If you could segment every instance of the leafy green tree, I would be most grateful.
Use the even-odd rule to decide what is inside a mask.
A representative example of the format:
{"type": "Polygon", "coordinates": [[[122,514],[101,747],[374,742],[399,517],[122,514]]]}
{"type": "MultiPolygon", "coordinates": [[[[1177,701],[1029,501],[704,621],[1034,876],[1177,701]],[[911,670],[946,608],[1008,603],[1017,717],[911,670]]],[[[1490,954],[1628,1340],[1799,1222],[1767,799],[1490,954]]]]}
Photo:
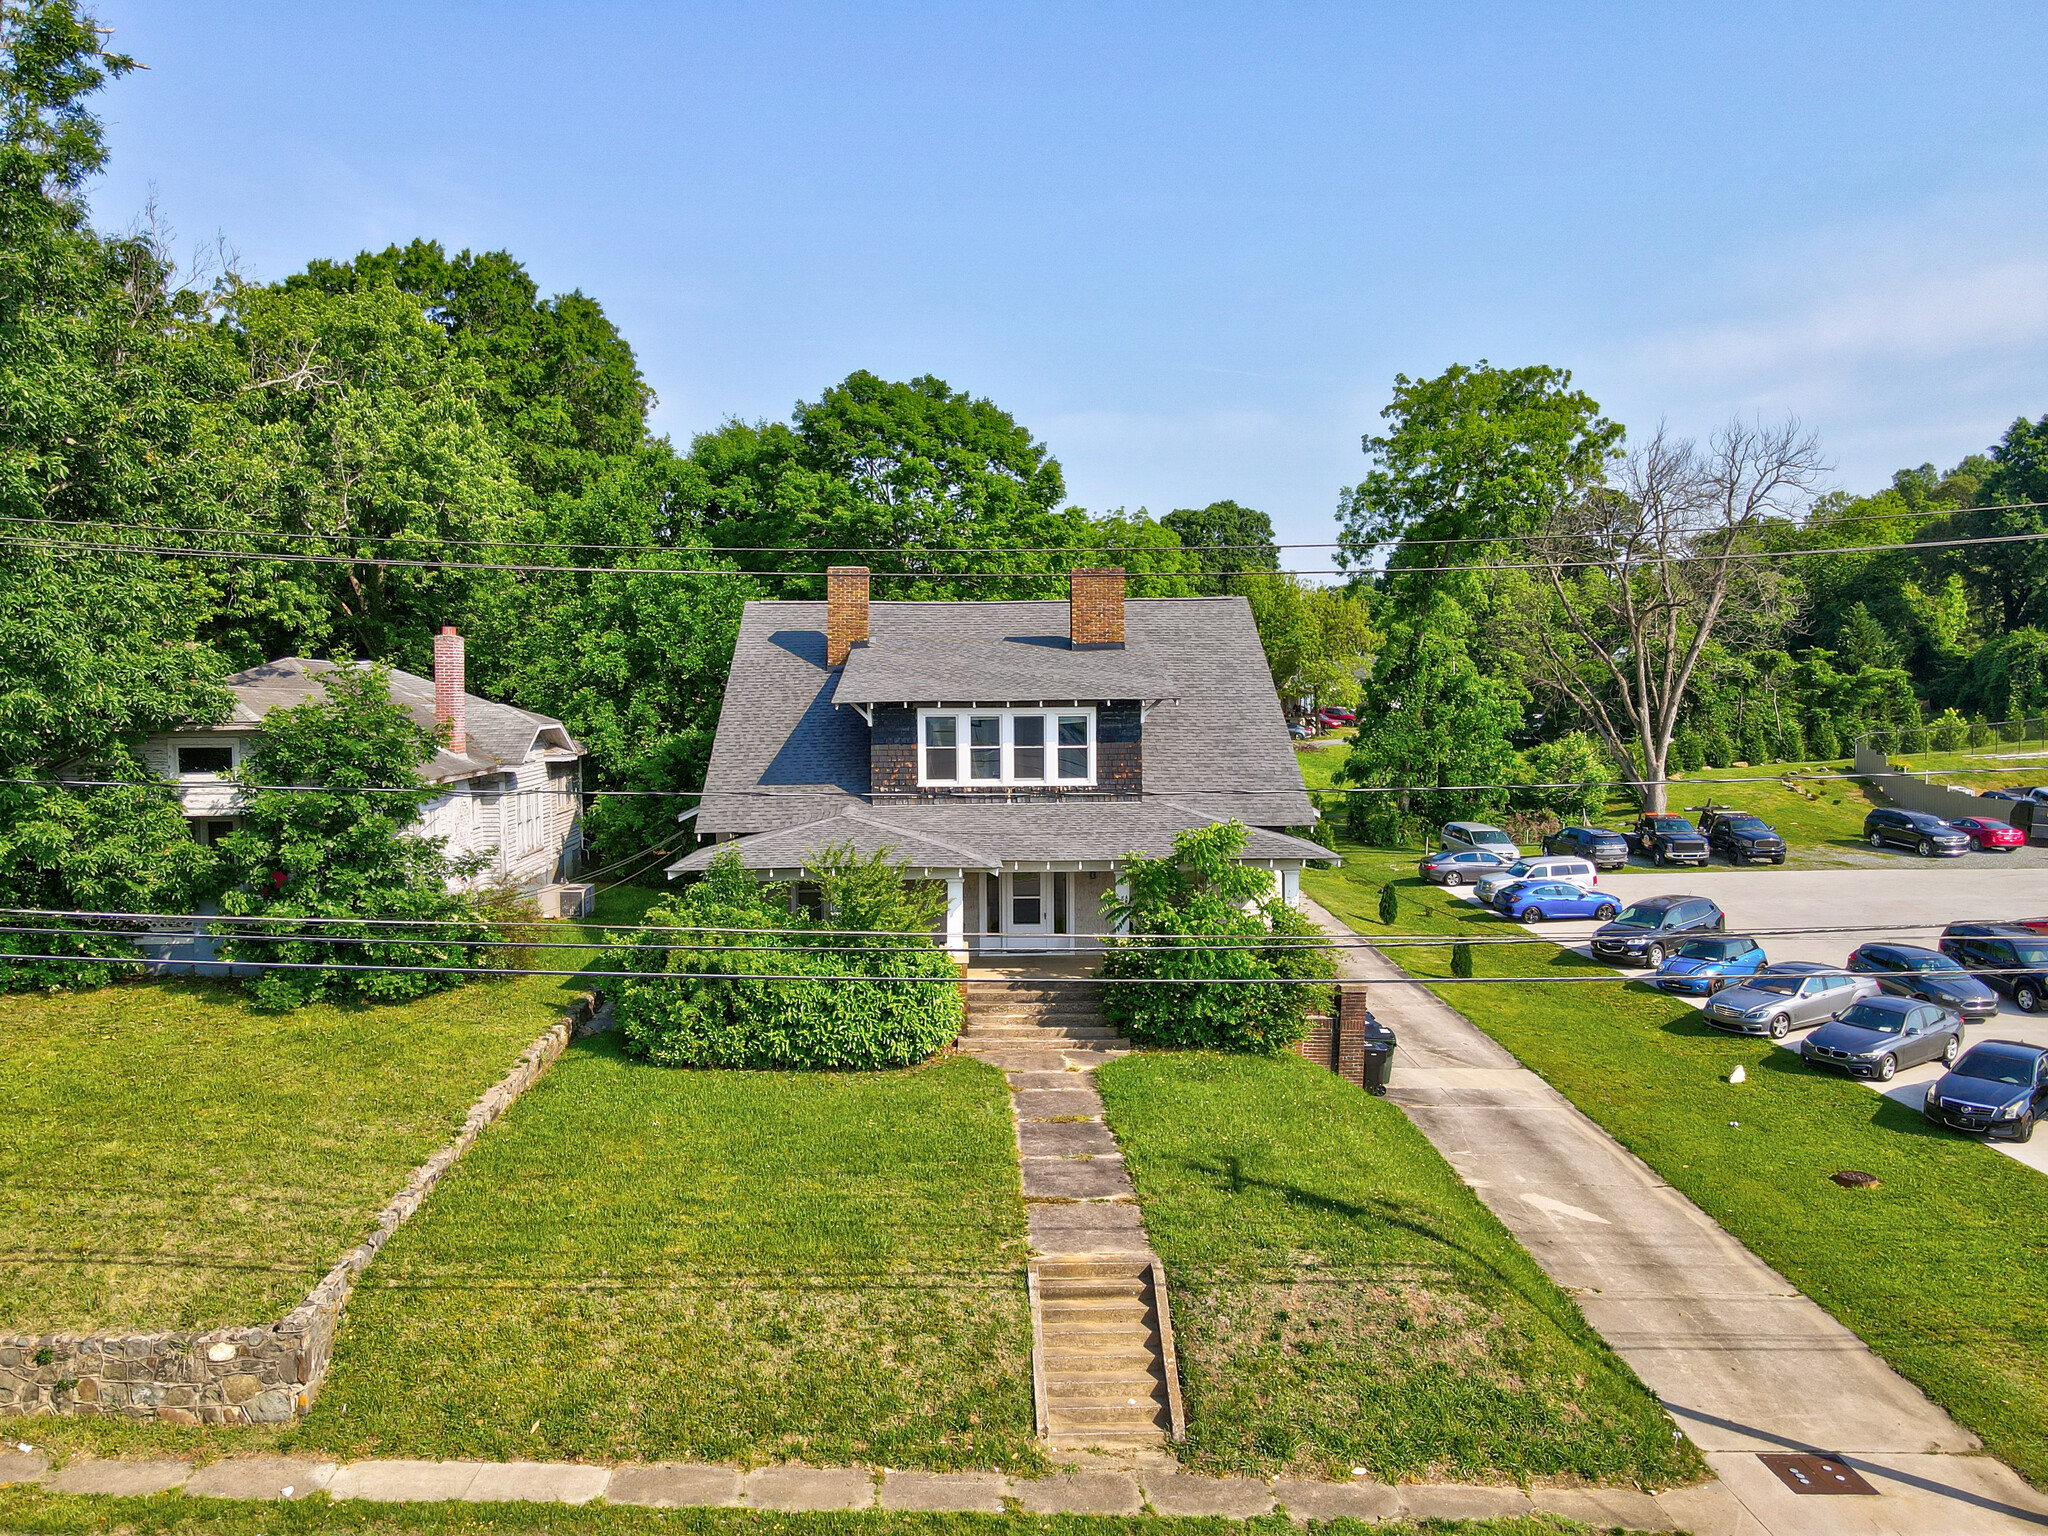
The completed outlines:
{"type": "Polygon", "coordinates": [[[1997,723],[2037,713],[2048,707],[2048,631],[2029,626],[2015,630],[1986,643],[1972,656],[1960,679],[1958,705],[1997,723]]]}
{"type": "MultiPolygon", "coordinates": [[[[1176,536],[1184,547],[1196,555],[1199,569],[1208,577],[1227,578],[1247,572],[1278,572],[1279,552],[1271,519],[1266,513],[1242,506],[1233,500],[1220,500],[1200,509],[1177,509],[1159,520],[1161,525],[1176,536]]],[[[1213,590],[1233,590],[1221,585],[1213,590]]]]}
{"type": "Polygon", "coordinates": [[[476,965],[475,946],[491,936],[469,902],[449,888],[458,876],[475,873],[450,862],[443,840],[421,835],[423,812],[443,793],[420,773],[440,744],[436,731],[420,727],[389,695],[387,671],[367,666],[338,668],[324,673],[325,697],[267,714],[258,749],[236,776],[248,792],[237,830],[218,845],[229,886],[220,907],[229,916],[262,918],[262,923],[225,925],[224,957],[239,963],[311,967],[260,972],[247,987],[262,1006],[286,1010],[317,1001],[395,1003],[448,987],[462,979],[433,971],[341,969],[348,966],[457,967],[476,965]],[[416,931],[433,937],[401,937],[369,920],[409,919],[439,925],[416,931]]]}
{"type": "Polygon", "coordinates": [[[1500,369],[1483,360],[1476,366],[1456,365],[1432,379],[1396,378],[1393,401],[1381,414],[1391,425],[1384,434],[1365,434],[1361,444],[1373,467],[1364,479],[1342,493],[1338,515],[1341,556],[1354,569],[1373,565],[1378,551],[1395,546],[1387,562],[1397,592],[1421,593],[1445,584],[1469,606],[1481,588],[1476,582],[1398,576],[1403,567],[1459,565],[1500,558],[1501,548],[1544,527],[1556,512],[1602,482],[1623,438],[1623,427],[1601,415],[1597,401],[1571,386],[1570,371],[1544,366],[1500,369]],[[1428,541],[1475,540],[1449,546],[1428,541]]]}
{"type": "Polygon", "coordinates": [[[471,396],[496,428],[529,487],[538,494],[577,490],[613,458],[637,452],[646,440],[646,416],[654,401],[631,348],[595,301],[579,291],[544,299],[522,264],[505,251],[449,255],[437,241],[417,240],[340,263],[318,260],[285,281],[284,288],[338,296],[391,287],[423,303],[425,316],[444,330],[455,358],[474,364],[477,384],[471,396]]]}
{"type": "Polygon", "coordinates": [[[1311,586],[1291,575],[1250,572],[1234,576],[1227,584],[1250,604],[1275,687],[1283,704],[1310,697],[1320,705],[1352,706],[1359,696],[1359,677],[1376,644],[1367,598],[1342,587],[1311,586]]]}
{"type": "Polygon", "coordinates": [[[1617,775],[1600,744],[1584,731],[1572,731],[1520,753],[1513,775],[1518,786],[1511,799],[1517,810],[1549,812],[1563,822],[1589,822],[1605,808],[1609,784],[1617,775]]]}
{"type": "Polygon", "coordinates": [[[1510,681],[1481,673],[1467,649],[1474,623],[1452,599],[1439,592],[1421,614],[1393,626],[1362,693],[1357,735],[1335,777],[1339,783],[1369,787],[1403,786],[1398,793],[1347,796],[1347,831],[1360,840],[1392,845],[1417,826],[1485,815],[1503,805],[1516,754],[1508,739],[1521,725],[1521,700],[1510,681]]]}
{"type": "MultiPolygon", "coordinates": [[[[2048,533],[2048,507],[2026,503],[2048,503],[2048,414],[2038,420],[2016,419],[1992,451],[1978,491],[1979,506],[1956,512],[1947,519],[1927,524],[1918,535],[1924,540],[2048,533]]],[[[1931,550],[1940,568],[1957,573],[1992,620],[1991,629],[2001,632],[2048,625],[2048,540],[1931,550]]]]}
{"type": "Polygon", "coordinates": [[[1329,988],[1311,984],[1335,977],[1335,965],[1315,926],[1278,898],[1271,872],[1238,863],[1249,831],[1232,820],[1179,832],[1169,856],[1127,855],[1121,874],[1125,895],[1105,899],[1104,918],[1127,934],[1113,944],[1102,965],[1104,1015],[1139,1044],[1274,1053],[1287,1050],[1307,1034],[1310,1013],[1330,1007],[1329,988]]]}
{"type": "Polygon", "coordinates": [[[1843,659],[1856,667],[1897,668],[1904,659],[1903,649],[1881,623],[1874,618],[1865,604],[1859,601],[1850,606],[1840,627],[1836,644],[1843,659]]]}

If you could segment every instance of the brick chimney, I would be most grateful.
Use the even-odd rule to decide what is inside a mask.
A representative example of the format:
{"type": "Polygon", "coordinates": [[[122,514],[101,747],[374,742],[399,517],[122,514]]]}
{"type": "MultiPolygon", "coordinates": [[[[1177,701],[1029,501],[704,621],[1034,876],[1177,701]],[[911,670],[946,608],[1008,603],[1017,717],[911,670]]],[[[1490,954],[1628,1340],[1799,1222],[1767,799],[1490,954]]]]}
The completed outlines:
{"type": "Polygon", "coordinates": [[[1126,575],[1124,567],[1075,569],[1070,574],[1070,643],[1073,649],[1123,648],[1125,644],[1125,597],[1126,575]]]}
{"type": "Polygon", "coordinates": [[[865,643],[869,640],[869,606],[870,568],[858,566],[832,566],[827,573],[826,659],[828,667],[838,667],[846,663],[851,647],[865,643]]]}
{"type": "Polygon", "coordinates": [[[434,639],[433,662],[436,723],[448,732],[448,750],[461,755],[466,749],[466,677],[464,641],[454,626],[446,625],[434,639]]]}

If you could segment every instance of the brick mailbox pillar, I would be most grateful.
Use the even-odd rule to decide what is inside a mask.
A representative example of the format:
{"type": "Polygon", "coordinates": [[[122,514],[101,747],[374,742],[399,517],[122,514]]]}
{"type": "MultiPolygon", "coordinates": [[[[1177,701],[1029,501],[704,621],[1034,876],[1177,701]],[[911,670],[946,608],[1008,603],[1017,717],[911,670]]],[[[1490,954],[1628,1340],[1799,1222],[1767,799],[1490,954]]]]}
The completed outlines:
{"type": "Polygon", "coordinates": [[[1338,987],[1338,1004],[1334,1014],[1315,1018],[1309,1033],[1297,1046],[1297,1053],[1356,1085],[1364,1086],[1364,1043],[1369,1027],[1366,984],[1341,982],[1338,987]]]}

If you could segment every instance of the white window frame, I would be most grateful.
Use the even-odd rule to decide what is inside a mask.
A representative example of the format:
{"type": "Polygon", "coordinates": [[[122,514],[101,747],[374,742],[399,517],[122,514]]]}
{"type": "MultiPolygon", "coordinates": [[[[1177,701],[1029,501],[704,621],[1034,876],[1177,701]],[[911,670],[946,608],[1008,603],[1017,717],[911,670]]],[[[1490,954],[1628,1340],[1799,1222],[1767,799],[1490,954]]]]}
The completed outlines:
{"type": "Polygon", "coordinates": [[[969,707],[920,707],[916,716],[917,783],[920,788],[1094,788],[1098,775],[1099,714],[1093,705],[1068,705],[969,707]],[[927,772],[927,719],[952,716],[958,723],[955,729],[956,772],[970,767],[969,718],[993,716],[1001,719],[1000,776],[989,780],[963,776],[947,779],[931,778],[927,772]],[[1025,779],[1015,776],[1015,720],[1035,716],[1046,720],[1046,777],[1025,779]],[[1058,717],[1084,716],[1088,719],[1087,772],[1084,779],[1058,777],[1058,717]]]}

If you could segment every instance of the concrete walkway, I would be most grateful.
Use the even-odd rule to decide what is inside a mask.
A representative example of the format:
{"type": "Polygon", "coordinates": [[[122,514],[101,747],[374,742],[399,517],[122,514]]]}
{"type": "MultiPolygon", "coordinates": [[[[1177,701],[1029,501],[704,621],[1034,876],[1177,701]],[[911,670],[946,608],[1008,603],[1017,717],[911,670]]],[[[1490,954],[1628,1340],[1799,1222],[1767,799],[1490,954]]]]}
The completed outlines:
{"type": "MultiPolygon", "coordinates": [[[[1869,1351],[1852,1333],[1755,1256],[1494,1041],[1423,987],[1385,985],[1372,991],[1372,1011],[1398,1034],[1392,1097],[1654,1392],[1719,1475],[1720,1513],[1702,1510],[1688,1522],[1702,1536],[1821,1536],[1840,1531],[1872,1536],[2040,1532],[2048,1525],[2048,1500],[1981,1448],[1979,1442],[1869,1351]],[[1794,1495],[1757,1457],[1774,1451],[1841,1455],[1879,1489],[1879,1497],[1794,1495]]],[[[1376,950],[1340,951],[1345,976],[1371,983],[1405,974],[1376,950]]],[[[1305,900],[1303,910],[1333,934],[1350,932],[1325,910],[1305,900]]]]}
{"type": "Polygon", "coordinates": [[[991,1472],[933,1473],[882,1469],[773,1466],[749,1471],[722,1465],[661,1464],[608,1467],[571,1463],[498,1463],[380,1460],[340,1463],[262,1456],[216,1462],[198,1469],[179,1461],[77,1460],[53,1473],[39,1454],[0,1451],[0,1483],[34,1483],[58,1493],[142,1496],[178,1490],[191,1497],[259,1500],[302,1499],[315,1494],[372,1502],[525,1501],[579,1505],[594,1502],[664,1508],[702,1506],[801,1511],[882,1510],[999,1513],[1012,1506],[1040,1514],[1218,1516],[1242,1519],[1284,1510],[1296,1520],[1474,1519],[1552,1512],[1602,1527],[1652,1531],[1737,1529],[1698,1518],[1727,1512],[1712,1489],[1653,1496],[1627,1490],[1531,1489],[1469,1485],[1384,1485],[1359,1478],[1347,1483],[1200,1477],[1187,1474],[1167,1455],[1136,1456],[1032,1480],[991,1472]]]}

